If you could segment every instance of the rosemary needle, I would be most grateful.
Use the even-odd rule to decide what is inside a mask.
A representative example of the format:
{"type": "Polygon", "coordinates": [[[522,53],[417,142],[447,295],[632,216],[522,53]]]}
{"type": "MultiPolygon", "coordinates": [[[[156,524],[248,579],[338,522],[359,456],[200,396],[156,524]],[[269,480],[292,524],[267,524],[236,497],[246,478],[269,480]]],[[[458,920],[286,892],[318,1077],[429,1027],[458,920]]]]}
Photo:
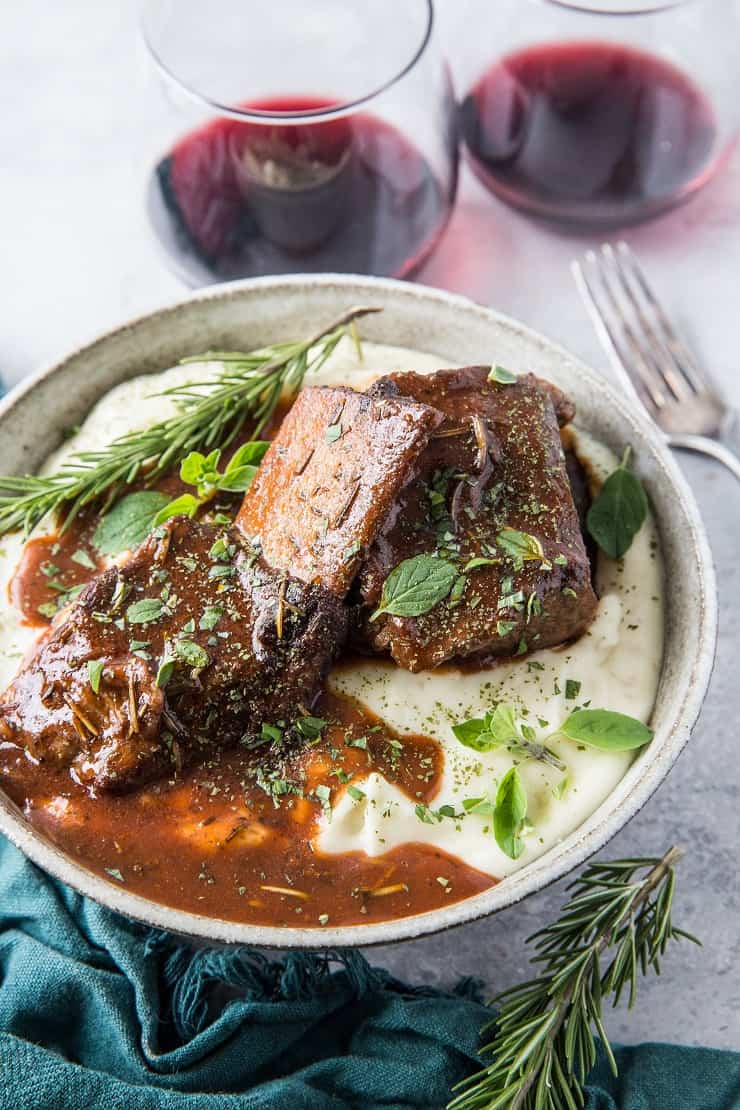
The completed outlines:
{"type": "Polygon", "coordinates": [[[127,433],[100,450],[81,452],[65,462],[57,472],[49,475],[0,476],[0,535],[21,528],[27,534],[49,514],[62,513],[65,529],[84,506],[104,497],[104,508],[111,504],[126,486],[143,476],[148,484],[169,470],[191,451],[227,447],[248,419],[253,422],[251,438],[257,438],[273,414],[281,397],[296,395],[307,373],[321,368],[357,318],[381,310],[374,307],[360,306],[351,308],[308,338],[276,344],[249,352],[213,351],[181,360],[185,364],[216,360],[223,367],[217,378],[175,387],[161,394],[174,399],[177,411],[169,418],[146,428],[127,433]]]}
{"type": "Polygon", "coordinates": [[[590,864],[572,886],[574,892],[558,920],[532,937],[537,954],[533,961],[543,966],[539,976],[496,997],[491,1004],[497,1008],[496,1016],[483,1032],[493,1029],[493,1036],[481,1051],[492,1056],[490,1065],[461,1083],[447,1110],[578,1110],[585,1105],[583,1087],[596,1059],[595,1030],[616,1075],[616,1065],[602,1021],[602,1000],[611,995],[615,1006],[625,991],[632,1007],[640,973],[660,970],[660,961],[670,941],[682,938],[698,943],[695,938],[672,924],[671,911],[675,879],[673,867],[683,854],[673,847],[660,859],[636,859],[590,864]],[[602,959],[608,956],[610,961],[602,972],[602,959]]]}

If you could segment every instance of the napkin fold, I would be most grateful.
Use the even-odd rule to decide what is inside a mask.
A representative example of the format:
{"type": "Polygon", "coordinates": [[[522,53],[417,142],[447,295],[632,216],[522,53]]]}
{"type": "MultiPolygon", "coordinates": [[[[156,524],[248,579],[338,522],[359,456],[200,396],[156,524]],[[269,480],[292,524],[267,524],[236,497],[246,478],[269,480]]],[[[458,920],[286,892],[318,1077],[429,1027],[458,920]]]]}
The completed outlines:
{"type": "MultiPolygon", "coordinates": [[[[454,1084],[477,1068],[478,1030],[491,1014],[478,999],[475,982],[467,980],[451,993],[406,984],[368,963],[359,952],[290,953],[279,961],[253,949],[197,949],[128,921],[49,878],[0,836],[0,1110],[258,1110],[442,1110],[454,1084]]],[[[740,1054],[645,1044],[616,1050],[621,1074],[615,1081],[602,1058],[589,1083],[587,1110],[717,1110],[740,1107],[740,1054]]]]}

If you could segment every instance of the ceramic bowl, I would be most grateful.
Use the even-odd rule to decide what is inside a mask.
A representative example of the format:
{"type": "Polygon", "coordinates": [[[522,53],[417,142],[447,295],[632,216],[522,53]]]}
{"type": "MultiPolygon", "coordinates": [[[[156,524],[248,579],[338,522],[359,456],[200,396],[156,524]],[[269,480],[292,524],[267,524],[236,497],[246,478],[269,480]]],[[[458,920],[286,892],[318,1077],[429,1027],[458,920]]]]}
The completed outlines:
{"type": "Polygon", "coordinates": [[[639,755],[615,790],[586,822],[541,857],[490,890],[451,906],[389,922],[328,928],[281,928],[240,924],[173,909],[111,885],[65,854],[26,822],[21,812],[0,792],[0,830],[34,862],[59,879],[110,908],[150,925],[214,943],[246,943],[285,948],[364,945],[413,938],[491,914],[548,885],[603,847],[643,805],[665,777],[689,738],[709,683],[715,648],[717,605],[712,559],[695,501],[659,432],[635,407],[594,372],[558,346],[520,324],[493,311],[444,292],[388,280],[326,275],[254,280],[214,288],[130,322],[106,334],[22,385],[0,404],[0,432],[5,472],[33,471],[62,438],[65,429],[79,422],[102,393],[128,378],[168,367],[181,357],[208,348],[242,349],[306,334],[354,303],[381,305],[385,311],[361,321],[361,333],[369,339],[434,352],[445,363],[498,362],[518,371],[531,370],[548,378],[571,394],[578,408],[578,422],[619,452],[626,442],[634,446],[636,468],[645,484],[659,525],[667,576],[665,658],[653,717],[654,741],[639,755]]]}

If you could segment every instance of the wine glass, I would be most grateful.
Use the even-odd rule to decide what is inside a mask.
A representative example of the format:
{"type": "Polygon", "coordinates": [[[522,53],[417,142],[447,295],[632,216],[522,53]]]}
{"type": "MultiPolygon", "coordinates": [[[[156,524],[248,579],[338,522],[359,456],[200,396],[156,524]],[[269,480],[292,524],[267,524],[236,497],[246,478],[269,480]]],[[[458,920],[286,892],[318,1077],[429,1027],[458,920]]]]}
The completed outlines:
{"type": "Polygon", "coordinates": [[[492,9],[485,37],[491,52],[475,60],[475,72],[461,106],[461,130],[469,163],[481,182],[503,200],[534,215],[575,223],[612,226],[644,219],[692,196],[714,174],[729,151],[737,126],[740,23],[737,5],[719,0],[500,0],[492,9]]]}
{"type": "Polygon", "coordinates": [[[155,69],[161,94],[152,128],[158,144],[147,186],[147,210],[153,229],[174,269],[191,285],[258,275],[328,271],[406,277],[412,274],[434,248],[449,218],[457,183],[457,120],[450,75],[436,44],[432,0],[270,0],[145,0],[142,12],[142,35],[155,69]]]}

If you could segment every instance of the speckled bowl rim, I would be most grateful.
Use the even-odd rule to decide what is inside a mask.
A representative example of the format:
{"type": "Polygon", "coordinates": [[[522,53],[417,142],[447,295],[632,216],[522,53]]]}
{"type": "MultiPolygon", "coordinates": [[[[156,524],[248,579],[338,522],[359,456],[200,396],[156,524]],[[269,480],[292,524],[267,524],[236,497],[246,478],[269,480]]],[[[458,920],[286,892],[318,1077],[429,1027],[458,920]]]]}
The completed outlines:
{"type": "Polygon", "coordinates": [[[491,326],[491,334],[536,349],[567,373],[578,374],[629,429],[637,454],[648,452],[657,476],[669,485],[673,504],[682,515],[695,572],[695,643],[681,663],[682,693],[679,706],[610,795],[589,819],[545,854],[489,890],[450,906],[395,920],[361,925],[291,928],[241,924],[175,909],[120,888],[76,862],[29,824],[17,807],[0,791],[0,830],[33,862],[58,879],[109,908],[152,927],[217,944],[249,944],[282,949],[366,946],[415,938],[481,918],[516,903],[566,874],[600,849],[640,810],[668,773],[687,742],[708,689],[715,654],[717,627],[717,598],[715,574],[707,538],[693,495],[657,429],[629,400],[615,391],[603,378],[557,344],[515,320],[456,294],[388,279],[328,274],[255,279],[216,286],[134,319],[107,332],[21,384],[0,402],[0,433],[4,433],[18,404],[43,384],[89,354],[104,354],[107,347],[151,326],[159,327],[202,311],[213,303],[232,301],[248,304],[279,295],[293,298],[341,294],[342,305],[383,300],[387,308],[439,308],[459,319],[491,326]]]}

